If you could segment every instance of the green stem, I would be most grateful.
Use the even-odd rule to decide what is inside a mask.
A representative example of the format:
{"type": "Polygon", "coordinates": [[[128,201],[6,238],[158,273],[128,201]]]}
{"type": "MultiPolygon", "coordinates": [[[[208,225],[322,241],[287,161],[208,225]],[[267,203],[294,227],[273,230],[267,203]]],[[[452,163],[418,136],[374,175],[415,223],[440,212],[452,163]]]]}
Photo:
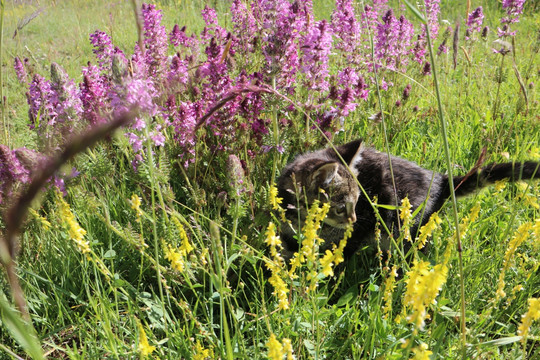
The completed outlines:
{"type": "MultiPolygon", "coordinates": [[[[2,142],[8,144],[8,132],[5,114],[5,110],[6,106],[4,98],[3,87],[3,69],[0,69],[0,111],[2,119],[4,138],[2,142]]],[[[4,0],[0,0],[0,59],[4,58],[3,57],[3,31],[4,17],[5,5],[4,0]]]]}
{"type": "Polygon", "coordinates": [[[461,309],[460,325],[462,341],[462,355],[464,360],[466,357],[466,327],[465,300],[464,277],[461,239],[459,227],[459,222],[457,204],[453,179],[453,170],[450,155],[446,125],[439,86],[437,74],[431,41],[429,29],[429,24],[425,24],[429,52],[436,95],[442,136],[444,145],[444,150],[447,163],[447,167],[452,206],[455,223],[458,252],[460,287],[461,309]]]}

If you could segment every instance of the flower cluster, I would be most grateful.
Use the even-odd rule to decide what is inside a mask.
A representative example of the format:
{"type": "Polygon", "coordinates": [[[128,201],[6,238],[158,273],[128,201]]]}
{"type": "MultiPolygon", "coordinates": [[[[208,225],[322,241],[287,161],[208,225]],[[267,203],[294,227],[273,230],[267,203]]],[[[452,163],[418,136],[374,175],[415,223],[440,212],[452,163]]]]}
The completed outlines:
{"type": "Polygon", "coordinates": [[[407,274],[406,285],[406,291],[403,298],[404,311],[408,311],[407,321],[415,326],[417,330],[423,328],[426,319],[430,317],[427,311],[427,307],[432,304],[436,304],[436,299],[442,287],[446,281],[448,273],[448,267],[444,264],[439,264],[431,268],[429,262],[423,261],[419,262],[415,260],[411,269],[407,274]]]}
{"type": "Polygon", "coordinates": [[[482,6],[477,7],[473,12],[468,15],[467,23],[466,40],[472,39],[471,38],[472,34],[476,32],[477,33],[481,31],[482,29],[482,25],[484,17],[483,10],[482,6]]]}
{"type": "Polygon", "coordinates": [[[69,204],[63,199],[63,197],[59,191],[57,191],[56,196],[58,203],[59,207],[60,215],[64,222],[64,225],[67,229],[69,238],[73,240],[81,253],[89,257],[91,250],[89,245],[89,241],[83,239],[87,232],[79,225],[79,224],[70,208],[69,204]]]}
{"type": "Polygon", "coordinates": [[[285,355],[287,360],[293,360],[294,358],[292,344],[290,339],[284,338],[281,343],[277,339],[275,335],[272,332],[266,345],[268,349],[268,358],[271,360],[282,360],[285,355]]]}

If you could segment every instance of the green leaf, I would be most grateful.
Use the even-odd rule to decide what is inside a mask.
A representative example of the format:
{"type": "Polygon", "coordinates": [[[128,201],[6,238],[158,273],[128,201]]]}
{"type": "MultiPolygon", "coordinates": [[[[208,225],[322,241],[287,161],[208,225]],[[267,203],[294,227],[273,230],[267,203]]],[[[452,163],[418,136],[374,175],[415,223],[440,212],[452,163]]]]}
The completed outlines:
{"type": "Polygon", "coordinates": [[[427,24],[427,22],[425,18],[421,12],[413,5],[408,1],[407,0],[403,0],[406,5],[414,14],[423,24],[427,24]]]}
{"type": "Polygon", "coordinates": [[[22,319],[19,313],[10,306],[3,293],[0,297],[0,308],[2,320],[5,326],[10,332],[15,341],[21,346],[32,359],[44,359],[44,358],[40,343],[37,337],[34,327],[22,319]]]}

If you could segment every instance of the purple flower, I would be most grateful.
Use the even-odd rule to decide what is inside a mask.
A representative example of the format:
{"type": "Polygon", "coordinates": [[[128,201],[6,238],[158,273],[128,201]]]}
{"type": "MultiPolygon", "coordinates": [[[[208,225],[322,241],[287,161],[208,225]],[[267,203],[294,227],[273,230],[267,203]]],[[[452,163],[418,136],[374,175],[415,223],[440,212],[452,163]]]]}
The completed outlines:
{"type": "MultiPolygon", "coordinates": [[[[480,32],[482,28],[482,25],[484,17],[483,10],[482,6],[477,7],[472,13],[469,14],[467,22],[467,26],[469,31],[472,32],[480,32]]],[[[470,38],[466,37],[467,41],[470,38]]]]}
{"type": "Polygon", "coordinates": [[[29,117],[31,122],[30,127],[32,129],[39,127],[43,124],[42,120],[47,119],[47,117],[52,117],[56,116],[55,108],[52,100],[55,99],[56,95],[51,87],[51,83],[39,74],[35,74],[30,84],[28,93],[27,94],[27,99],[29,106],[29,117]]]}
{"type": "Polygon", "coordinates": [[[74,130],[73,127],[77,122],[82,114],[83,110],[79,90],[72,79],[70,79],[64,69],[56,63],[51,63],[51,88],[55,95],[54,101],[56,117],[49,122],[50,126],[56,123],[62,123],[61,130],[62,134],[70,133],[74,130]]]}
{"type": "Polygon", "coordinates": [[[435,39],[437,37],[439,28],[438,16],[440,11],[440,0],[424,0],[425,9],[427,14],[427,20],[431,36],[431,39],[435,39]]]}
{"type": "Polygon", "coordinates": [[[408,51],[414,31],[413,26],[402,14],[398,20],[394,15],[393,10],[389,9],[383,17],[381,22],[377,27],[377,33],[375,41],[375,54],[376,58],[384,63],[386,67],[392,70],[397,70],[407,65],[408,61],[408,51]]]}
{"type": "Polygon", "coordinates": [[[331,29],[326,20],[321,20],[309,28],[308,33],[305,37],[302,48],[303,52],[302,63],[302,69],[306,77],[308,89],[325,91],[329,89],[328,78],[328,64],[330,51],[332,47],[332,36],[331,29]]]}
{"type": "Polygon", "coordinates": [[[89,64],[88,67],[83,68],[83,82],[79,85],[80,89],[80,97],[82,101],[83,111],[83,118],[91,125],[101,124],[106,121],[105,114],[107,113],[108,105],[107,97],[108,85],[100,74],[99,68],[89,64]]]}
{"type": "Polygon", "coordinates": [[[431,74],[431,65],[427,60],[424,64],[423,71],[422,70],[423,74],[423,75],[427,75],[431,74]]]}
{"type": "Polygon", "coordinates": [[[112,57],[115,52],[110,36],[104,32],[97,30],[90,35],[90,42],[94,47],[93,52],[99,61],[99,65],[102,70],[108,70],[112,62],[112,57]]]}
{"type": "Polygon", "coordinates": [[[7,146],[0,144],[0,203],[2,203],[4,197],[8,197],[11,196],[11,192],[12,186],[18,182],[22,183],[26,183],[30,181],[30,170],[22,165],[16,156],[16,152],[9,149],[7,146]]]}
{"type": "Polygon", "coordinates": [[[259,30],[255,19],[251,11],[249,11],[244,3],[240,0],[234,0],[231,5],[231,17],[234,29],[234,33],[238,35],[242,48],[245,53],[251,53],[254,49],[253,44],[253,40],[258,34],[259,30]]]}
{"type": "Polygon", "coordinates": [[[331,19],[332,32],[339,40],[336,45],[336,47],[346,53],[351,53],[359,46],[360,40],[361,28],[356,18],[352,0],[336,0],[336,6],[332,14],[331,19]]]}
{"type": "Polygon", "coordinates": [[[405,101],[409,98],[411,89],[412,88],[410,84],[406,84],[408,85],[404,88],[402,96],[402,99],[405,101]]]}
{"type": "Polygon", "coordinates": [[[174,88],[180,86],[178,85],[183,85],[187,84],[188,80],[188,71],[186,63],[177,55],[174,55],[171,59],[168,73],[167,74],[168,88],[174,88]]]}
{"type": "Polygon", "coordinates": [[[505,9],[508,16],[501,19],[501,23],[514,23],[519,22],[519,17],[523,11],[523,7],[526,0],[503,0],[502,5],[503,9],[505,9]]]}
{"type": "Polygon", "coordinates": [[[144,35],[144,44],[146,48],[145,56],[145,60],[148,66],[148,76],[159,78],[154,80],[158,83],[160,75],[166,70],[167,59],[168,39],[165,27],[161,23],[162,15],[160,10],[156,10],[155,5],[151,4],[142,4],[142,11],[144,35]]]}
{"type": "MultiPolygon", "coordinates": [[[[27,80],[27,75],[25,67],[23,63],[19,58],[20,57],[15,57],[14,60],[14,68],[16,73],[17,79],[18,79],[20,83],[25,84],[27,80]]],[[[28,60],[26,59],[23,61],[25,62],[28,60]]]]}

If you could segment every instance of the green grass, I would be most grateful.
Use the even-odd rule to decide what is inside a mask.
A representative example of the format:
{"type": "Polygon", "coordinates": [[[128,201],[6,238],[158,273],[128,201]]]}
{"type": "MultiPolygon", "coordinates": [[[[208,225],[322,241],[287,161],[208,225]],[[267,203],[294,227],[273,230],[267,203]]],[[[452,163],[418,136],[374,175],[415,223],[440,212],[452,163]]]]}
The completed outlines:
{"type": "MultiPolygon", "coordinates": [[[[448,265],[448,278],[429,311],[430,317],[423,329],[417,331],[405,320],[397,321],[406,287],[405,276],[410,266],[394,254],[389,263],[381,266],[372,249],[362,249],[333,280],[322,279],[316,291],[305,291],[310,282],[307,275],[318,263],[301,267],[295,280],[285,277],[290,302],[288,310],[276,310],[278,301],[267,278],[265,234],[269,222],[278,220],[270,214],[269,192],[272,167],[280,169],[296,154],[308,150],[304,144],[324,144],[317,132],[300,126],[279,134],[288,147],[280,159],[269,154],[251,158],[243,153],[238,154],[249,170],[244,180],[250,190],[240,195],[228,184],[231,174],[227,172],[226,155],[202,155],[187,173],[171,163],[165,150],[155,150],[156,166],[145,164],[137,174],[131,168],[127,141],[121,135],[78,156],[73,164],[82,174],[68,184],[66,200],[93,252],[84,255],[72,239],[58,197],[50,190],[34,206],[40,217],[30,215],[19,241],[18,272],[39,344],[48,358],[90,359],[142,357],[138,348],[142,338],[136,319],[142,322],[149,344],[156,347],[150,358],[195,358],[196,351],[209,350],[208,358],[267,358],[269,335],[290,339],[296,358],[375,359],[411,359],[411,349],[425,342],[436,359],[462,359],[460,277],[464,281],[466,325],[466,358],[497,359],[540,358],[538,322],[532,325],[528,340],[522,343],[516,335],[529,299],[540,297],[540,256],[539,211],[540,183],[532,182],[525,188],[509,183],[501,192],[492,187],[458,202],[458,222],[468,216],[475,205],[481,206],[478,218],[467,226],[462,239],[463,269],[460,273],[454,240],[455,224],[450,203],[443,208],[441,227],[434,232],[429,252],[417,256],[434,266],[443,263],[446,247],[454,246],[448,265]],[[504,275],[506,298],[495,296],[508,244],[520,226],[528,223],[537,224],[514,254],[504,275]],[[185,256],[182,272],[175,269],[163,252],[167,245],[182,247],[182,228],[194,249],[185,256]],[[383,314],[385,287],[389,265],[401,268],[392,293],[391,314],[383,314]],[[134,194],[142,199],[139,216],[131,201],[134,194]]],[[[456,70],[450,54],[436,58],[453,172],[464,173],[473,166],[485,146],[489,162],[537,158],[540,151],[539,85],[537,38],[540,14],[530,12],[517,25],[515,62],[528,94],[527,105],[513,68],[511,53],[505,60],[499,94],[496,76],[501,64],[500,55],[492,54],[490,42],[464,46],[470,58],[470,64],[461,51],[456,70]]],[[[81,66],[94,59],[87,36],[97,28],[106,31],[123,50],[130,52],[137,36],[130,2],[76,1],[18,5],[12,1],[5,4],[2,63],[3,91],[8,100],[2,116],[7,120],[7,132],[2,131],[0,143],[14,147],[35,145],[35,134],[27,129],[26,89],[16,81],[13,66],[13,56],[30,57],[38,73],[47,74],[52,61],[60,64],[79,82],[81,66]],[[12,38],[18,21],[41,6],[46,9],[12,38]]],[[[421,166],[443,172],[447,169],[432,77],[412,68],[407,74],[389,75],[395,86],[381,95],[389,141],[386,145],[381,125],[366,119],[380,111],[375,95],[346,119],[344,131],[332,139],[337,144],[360,137],[375,148],[418,162],[421,166]],[[394,105],[408,82],[413,84],[412,96],[399,107],[394,105]]],[[[0,358],[17,358],[33,347],[14,331],[23,327],[11,303],[8,282],[1,276],[0,358]]],[[[204,1],[161,2],[167,30],[176,22],[197,33],[204,27],[200,14],[204,1]]],[[[465,10],[443,3],[443,19],[455,20],[464,16],[465,10]]],[[[229,26],[227,1],[206,1],[217,9],[221,21],[229,26]]],[[[316,18],[328,18],[333,7],[323,0],[315,2],[316,18]]],[[[483,2],[487,20],[496,25],[501,9],[483,2]]]]}

